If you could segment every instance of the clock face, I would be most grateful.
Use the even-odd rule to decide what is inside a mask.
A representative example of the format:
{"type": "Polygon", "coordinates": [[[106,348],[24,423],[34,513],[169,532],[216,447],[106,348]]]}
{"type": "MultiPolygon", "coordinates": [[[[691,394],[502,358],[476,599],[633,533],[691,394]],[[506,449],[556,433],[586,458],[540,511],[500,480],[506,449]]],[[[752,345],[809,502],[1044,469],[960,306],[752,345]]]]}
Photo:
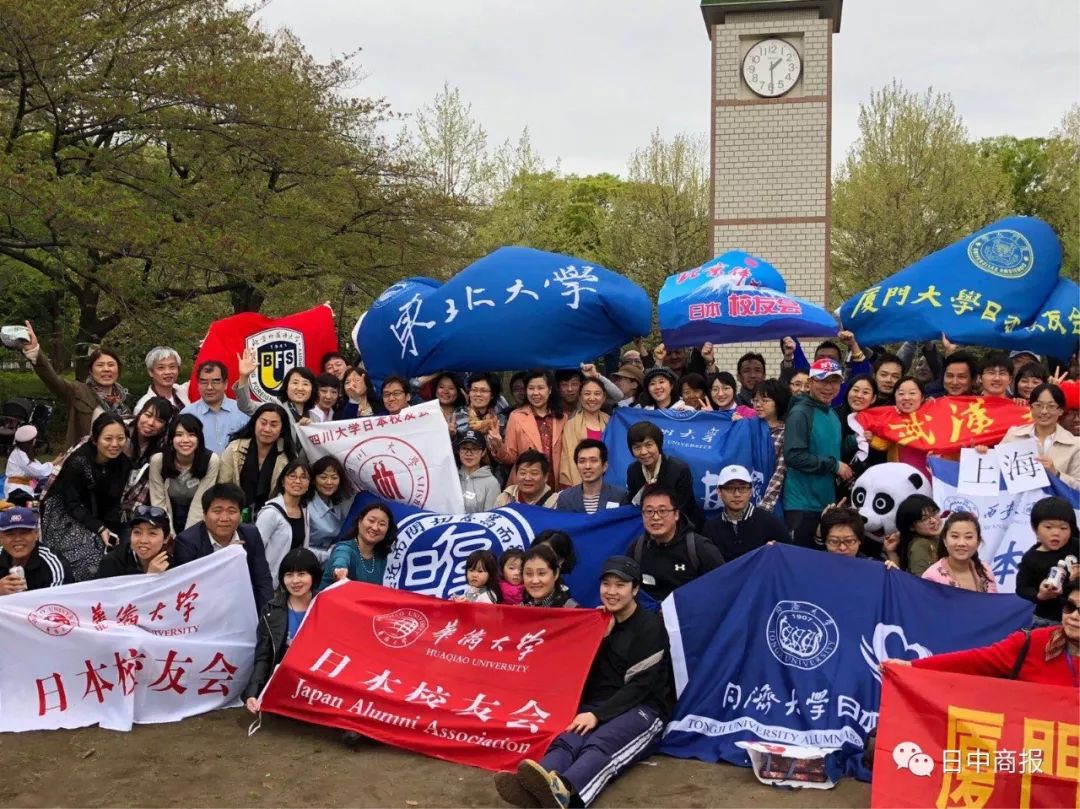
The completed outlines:
{"type": "Polygon", "coordinates": [[[743,61],[742,70],[744,80],[749,88],[760,97],[777,97],[786,93],[793,87],[801,72],[801,60],[798,53],[790,43],[780,39],[772,38],[757,42],[748,51],[743,61]]]}

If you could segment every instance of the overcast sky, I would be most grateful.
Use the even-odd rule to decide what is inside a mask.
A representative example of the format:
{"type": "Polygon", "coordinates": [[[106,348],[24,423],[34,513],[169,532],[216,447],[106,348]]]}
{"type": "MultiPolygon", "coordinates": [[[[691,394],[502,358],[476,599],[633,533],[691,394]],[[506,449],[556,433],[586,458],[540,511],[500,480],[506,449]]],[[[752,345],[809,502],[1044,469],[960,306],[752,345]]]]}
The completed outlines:
{"type": "MultiPolygon", "coordinates": [[[[658,127],[666,137],[680,131],[709,132],[709,45],[697,1],[685,0],[273,0],[260,16],[267,28],[289,27],[320,61],[362,47],[361,62],[367,78],[355,88],[358,95],[386,98],[397,112],[410,113],[429,103],[445,81],[457,86],[495,145],[529,127],[535,148],[550,163],[560,157],[564,173],[624,172],[627,158],[658,127]]],[[[833,162],[840,164],[857,135],[858,104],[894,78],[920,93],[929,87],[950,93],[973,138],[995,135],[1039,136],[1048,134],[1080,94],[1080,4],[1074,0],[847,0],[834,46],[833,162]]]]}

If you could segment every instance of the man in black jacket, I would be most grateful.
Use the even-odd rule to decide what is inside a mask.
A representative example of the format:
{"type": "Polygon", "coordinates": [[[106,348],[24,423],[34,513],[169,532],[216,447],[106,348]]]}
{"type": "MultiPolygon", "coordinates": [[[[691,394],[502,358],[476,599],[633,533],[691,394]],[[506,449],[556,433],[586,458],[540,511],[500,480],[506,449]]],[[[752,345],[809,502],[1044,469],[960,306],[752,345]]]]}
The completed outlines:
{"type": "Polygon", "coordinates": [[[583,807],[589,805],[607,784],[636,761],[648,755],[661,732],[674,703],[668,638],[661,617],[637,606],[636,597],[642,582],[641,566],[626,556],[610,557],[603,566],[600,585],[602,607],[611,615],[611,625],[593,661],[584,689],[580,711],[565,732],[557,737],[540,763],[526,758],[518,767],[517,774],[499,773],[494,777],[499,796],[516,807],[583,807]]]}
{"type": "Polygon", "coordinates": [[[692,477],[689,466],[685,462],[663,453],[663,434],[658,426],[648,421],[641,421],[632,425],[627,432],[627,444],[636,460],[627,467],[626,480],[627,498],[625,502],[640,506],[645,486],[659,486],[674,493],[676,507],[691,523],[696,528],[700,528],[705,517],[694,494],[692,477]]]}
{"type": "Polygon", "coordinates": [[[626,554],[641,566],[643,573],[643,590],[656,601],[662,601],[676,588],[720,566],[724,561],[722,554],[714,544],[694,532],[675,508],[675,496],[671,491],[651,486],[644,495],[642,505],[644,533],[633,542],[626,554]]]}
{"type": "Polygon", "coordinates": [[[25,591],[74,583],[68,561],[58,552],[39,545],[38,513],[26,507],[14,507],[0,513],[0,545],[4,548],[0,552],[0,596],[25,591]]]}
{"type": "Polygon", "coordinates": [[[176,538],[174,549],[173,564],[177,566],[210,555],[214,552],[236,544],[242,545],[246,553],[251,586],[259,616],[273,595],[273,586],[260,533],[254,525],[241,524],[241,514],[245,498],[242,490],[234,484],[215,484],[203,494],[202,501],[204,521],[180,533],[176,538]]]}
{"type": "Polygon", "coordinates": [[[790,533],[782,523],[770,513],[757,508],[751,503],[752,491],[752,480],[747,468],[737,465],[730,465],[723,468],[719,475],[719,493],[724,506],[720,516],[709,521],[705,525],[704,534],[720,551],[726,561],[730,561],[771,541],[790,542],[790,533]]]}

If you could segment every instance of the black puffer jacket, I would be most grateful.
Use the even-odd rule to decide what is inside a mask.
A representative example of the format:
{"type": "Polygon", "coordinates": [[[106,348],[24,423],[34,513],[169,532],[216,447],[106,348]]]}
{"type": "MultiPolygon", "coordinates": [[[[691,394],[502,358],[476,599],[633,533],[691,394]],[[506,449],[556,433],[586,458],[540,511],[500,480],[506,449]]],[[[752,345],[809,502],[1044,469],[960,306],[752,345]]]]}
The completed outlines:
{"type": "Polygon", "coordinates": [[[270,601],[260,617],[254,655],[254,664],[251,677],[241,696],[242,700],[259,696],[269,679],[274,669],[284,657],[288,644],[288,619],[287,594],[279,591],[270,601]]]}

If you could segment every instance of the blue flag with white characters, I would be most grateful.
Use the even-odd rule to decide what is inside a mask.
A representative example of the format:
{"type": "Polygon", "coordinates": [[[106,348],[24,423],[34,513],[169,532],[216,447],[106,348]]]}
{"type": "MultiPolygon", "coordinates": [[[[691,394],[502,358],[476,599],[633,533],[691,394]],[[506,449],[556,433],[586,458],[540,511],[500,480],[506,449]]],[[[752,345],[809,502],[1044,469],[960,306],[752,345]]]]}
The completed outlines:
{"type": "Polygon", "coordinates": [[[754,418],[733,419],[731,413],[687,410],[649,410],[622,407],[615,409],[605,430],[603,439],[609,453],[609,464],[605,479],[612,484],[625,488],[627,467],[635,461],[626,439],[629,428],[638,421],[647,421],[656,425],[664,435],[663,452],[690,465],[695,495],[708,517],[716,516],[722,508],[718,490],[720,472],[725,465],[736,464],[746,467],[751,472],[754,503],[760,502],[775,467],[775,451],[771,434],[765,421],[754,418]]]}
{"type": "Polygon", "coordinates": [[[826,757],[826,769],[833,780],[844,774],[870,780],[861,760],[866,737],[876,726],[881,692],[879,662],[891,658],[911,659],[994,643],[1013,631],[1031,625],[1031,604],[1014,595],[976,593],[930,582],[872,561],[779,544],[757,549],[675,590],[661,605],[670,640],[678,701],[659,751],[668,755],[749,766],[748,754],[736,742],[754,740],[835,751],[826,757]]]}
{"type": "Polygon", "coordinates": [[[781,338],[787,336],[801,337],[835,335],[838,327],[835,317],[820,306],[786,294],[786,283],[773,265],[744,251],[731,250],[698,267],[669,276],[660,291],[658,302],[659,321],[664,343],[670,348],[697,346],[707,342],[722,344],[781,338]]]}
{"type": "Polygon", "coordinates": [[[1062,246],[1050,226],[1035,217],[1014,216],[1002,219],[922,259],[847,300],[838,310],[844,328],[853,331],[862,345],[874,345],[901,341],[937,339],[943,333],[954,343],[1031,351],[1063,359],[1072,356],[1080,336],[1080,288],[1074,281],[1058,276],[1062,261],[1062,246]]]}
{"type": "Polygon", "coordinates": [[[651,330],[652,304],[646,292],[624,276],[583,259],[522,247],[503,247],[463,269],[443,285],[429,278],[409,278],[390,287],[381,294],[355,328],[354,340],[376,385],[391,372],[411,377],[442,370],[464,372],[480,370],[499,371],[527,368],[569,368],[593,359],[651,330]]]}
{"type": "Polygon", "coordinates": [[[1003,480],[999,482],[999,493],[993,496],[970,495],[959,491],[959,463],[931,456],[928,464],[932,475],[933,497],[943,511],[965,511],[975,514],[979,519],[982,542],[978,554],[992,569],[1000,592],[1015,592],[1015,578],[1021,558],[1036,543],[1030,523],[1030,514],[1035,503],[1048,496],[1059,496],[1070,502],[1080,520],[1080,491],[1073,489],[1054,475],[1048,475],[1049,487],[1016,494],[1009,493],[1003,480]]]}
{"type": "Polygon", "coordinates": [[[473,551],[490,549],[497,557],[510,548],[527,549],[537,535],[546,530],[559,530],[571,535],[577,564],[564,578],[573,596],[583,607],[599,606],[599,577],[603,563],[609,556],[624,554],[631,544],[644,530],[639,510],[632,506],[602,510],[593,515],[561,512],[541,507],[515,504],[486,512],[464,515],[444,515],[381,499],[368,492],[357,496],[345,524],[349,526],[362,509],[372,502],[382,502],[391,509],[397,529],[397,539],[389,554],[384,581],[385,586],[446,598],[465,592],[465,561],[473,551]]]}

